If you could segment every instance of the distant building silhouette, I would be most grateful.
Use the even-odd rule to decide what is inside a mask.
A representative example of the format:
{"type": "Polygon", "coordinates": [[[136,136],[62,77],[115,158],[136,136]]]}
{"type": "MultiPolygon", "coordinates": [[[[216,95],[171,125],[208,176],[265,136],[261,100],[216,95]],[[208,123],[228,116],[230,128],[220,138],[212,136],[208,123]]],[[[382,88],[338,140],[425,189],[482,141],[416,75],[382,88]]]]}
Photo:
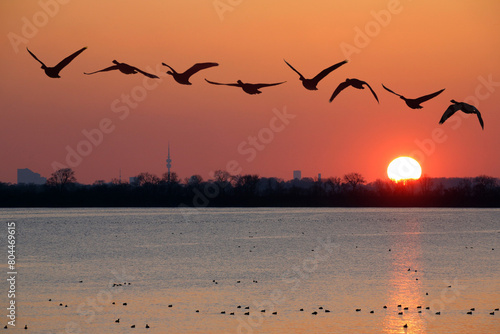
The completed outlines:
{"type": "Polygon", "coordinates": [[[321,182],[321,173],[318,173],[318,182],[321,182]]]}
{"type": "Polygon", "coordinates": [[[46,183],[47,179],[39,174],[34,172],[27,168],[23,168],[25,169],[17,169],[17,184],[31,184],[42,185],[46,183]]]}
{"type": "Polygon", "coordinates": [[[300,180],[301,180],[301,172],[300,170],[296,170],[294,171],[293,172],[293,179],[300,180]]]}
{"type": "Polygon", "coordinates": [[[170,182],[171,180],[171,170],[170,172],[171,167],[171,163],[172,161],[170,157],[170,147],[168,142],[168,155],[166,160],[167,174],[167,182],[170,182]]]}
{"type": "Polygon", "coordinates": [[[137,181],[137,177],[129,177],[129,184],[133,185],[137,184],[138,180],[137,181]]]}

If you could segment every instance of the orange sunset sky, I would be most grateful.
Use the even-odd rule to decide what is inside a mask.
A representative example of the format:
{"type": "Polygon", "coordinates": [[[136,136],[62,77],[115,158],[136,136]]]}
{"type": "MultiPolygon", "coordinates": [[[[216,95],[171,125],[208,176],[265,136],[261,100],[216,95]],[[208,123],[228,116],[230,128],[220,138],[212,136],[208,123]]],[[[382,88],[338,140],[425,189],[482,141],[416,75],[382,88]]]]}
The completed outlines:
{"type": "Polygon", "coordinates": [[[302,170],[302,177],[341,176],[350,172],[360,172],[369,182],[387,178],[386,169],[391,160],[402,155],[412,155],[420,162],[424,174],[433,177],[471,177],[484,174],[500,178],[500,2],[495,0],[403,0],[329,1],[261,0],[151,0],[147,1],[49,0],[35,1],[0,1],[1,59],[0,96],[0,182],[16,182],[17,168],[28,168],[48,178],[56,163],[73,168],[80,183],[117,178],[121,169],[123,179],[145,171],[161,176],[166,170],[167,142],[171,144],[172,168],[182,178],[199,173],[206,181],[212,171],[233,165],[228,172],[291,179],[293,170],[302,170]],[[200,72],[191,78],[192,86],[179,85],[168,75],[162,61],[182,72],[197,62],[216,62],[221,65],[200,72]],[[475,115],[466,118],[460,111],[442,125],[437,124],[452,99],[472,103],[480,110],[485,123],[483,132],[475,115]],[[26,46],[50,67],[83,46],[89,47],[63,70],[59,79],[48,78],[27,51],[26,46]],[[325,68],[345,59],[350,61],[319,82],[318,91],[307,91],[283,59],[287,60],[306,77],[311,78],[325,68]],[[159,74],[160,80],[147,79],[140,74],[128,75],[115,71],[87,76],[83,74],[110,66],[113,59],[159,74]],[[241,81],[256,83],[288,82],[280,86],[263,88],[260,95],[247,95],[239,88],[209,85],[204,79],[226,83],[241,81]],[[381,101],[378,105],[368,90],[345,89],[332,103],[327,102],[335,88],[347,78],[356,78],[369,82],[381,101]],[[382,89],[382,83],[406,97],[414,98],[447,88],[442,94],[424,104],[421,110],[409,109],[402,100],[382,89]],[[107,133],[88,149],[84,132],[98,128],[104,121],[107,133]],[[79,148],[86,156],[67,161],[68,150],[79,148]],[[275,119],[277,111],[290,115],[285,124],[275,119]],[[257,137],[258,149],[252,146],[249,137],[257,137]],[[121,99],[128,95],[132,102],[129,106],[121,99]]]}

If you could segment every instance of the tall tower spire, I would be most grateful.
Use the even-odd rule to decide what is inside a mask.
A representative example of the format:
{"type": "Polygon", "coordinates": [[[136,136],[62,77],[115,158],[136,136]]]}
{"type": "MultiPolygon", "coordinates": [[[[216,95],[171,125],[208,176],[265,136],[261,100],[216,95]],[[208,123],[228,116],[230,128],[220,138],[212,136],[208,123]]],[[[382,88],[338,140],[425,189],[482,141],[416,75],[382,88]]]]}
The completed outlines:
{"type": "Polygon", "coordinates": [[[171,173],[170,171],[171,167],[171,163],[172,161],[170,157],[170,146],[168,141],[168,155],[166,160],[167,164],[166,163],[167,171],[167,182],[169,182],[170,184],[171,178],[171,173]]]}

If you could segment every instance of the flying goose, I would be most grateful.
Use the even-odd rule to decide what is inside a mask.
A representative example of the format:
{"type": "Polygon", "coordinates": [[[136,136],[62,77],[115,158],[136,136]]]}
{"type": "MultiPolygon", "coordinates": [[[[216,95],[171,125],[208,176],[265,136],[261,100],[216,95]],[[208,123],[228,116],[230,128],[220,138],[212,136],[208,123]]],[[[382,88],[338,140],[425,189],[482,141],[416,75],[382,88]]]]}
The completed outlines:
{"type": "Polygon", "coordinates": [[[329,101],[332,102],[335,97],[343,90],[348,87],[351,86],[358,89],[364,89],[363,85],[366,85],[370,90],[377,101],[378,102],[379,102],[378,98],[374,91],[373,90],[367,82],[356,79],[351,79],[347,78],[344,82],[340,83],[336,89],[333,93],[329,101]]]}
{"type": "Polygon", "coordinates": [[[205,79],[208,83],[216,85],[224,85],[242,88],[244,92],[251,95],[258,94],[262,93],[259,89],[266,87],[279,85],[285,83],[286,81],[284,82],[268,84],[258,84],[244,83],[240,80],[237,81],[237,83],[219,83],[211,81],[205,79]]]}
{"type": "Polygon", "coordinates": [[[194,65],[183,73],[179,73],[175,71],[172,67],[164,63],[162,63],[162,65],[168,67],[172,71],[167,71],[166,73],[173,76],[174,80],[181,84],[186,85],[192,85],[189,81],[190,77],[199,71],[205,69],[216,66],[218,66],[218,63],[208,62],[204,63],[198,63],[194,65]]]}
{"type": "Polygon", "coordinates": [[[444,91],[445,89],[440,90],[436,92],[423,96],[418,98],[412,99],[407,98],[402,95],[396,93],[382,84],[383,88],[392,93],[398,96],[405,101],[405,102],[408,106],[409,107],[413,109],[421,109],[422,107],[420,104],[429,100],[435,97],[444,91]]]}
{"type": "Polygon", "coordinates": [[[126,74],[133,74],[140,73],[150,78],[159,78],[158,76],[145,72],[133,66],[129,65],[125,63],[121,63],[115,60],[112,61],[115,65],[93,72],[89,73],[85,73],[83,74],[89,75],[101,72],[116,70],[118,70],[123,73],[126,74]]]}
{"type": "Polygon", "coordinates": [[[285,60],[284,60],[287,65],[294,71],[299,75],[299,80],[301,80],[304,87],[309,90],[317,90],[317,84],[325,77],[334,70],[343,65],[347,63],[349,61],[345,60],[343,61],[333,65],[325,69],[315,76],[314,78],[310,79],[305,78],[304,76],[285,60]]]}
{"type": "Polygon", "coordinates": [[[27,48],[27,50],[31,55],[32,57],[38,61],[42,65],[41,67],[45,72],[45,73],[48,77],[55,78],[60,78],[59,73],[62,69],[68,65],[71,61],[87,48],[88,47],[83,47],[83,48],[75,52],[58,63],[56,66],[52,67],[48,67],[41,61],[27,48]]]}
{"type": "Polygon", "coordinates": [[[484,123],[480,113],[477,108],[472,105],[462,102],[458,102],[452,99],[450,102],[454,103],[450,105],[446,110],[442,116],[439,122],[439,124],[443,124],[448,118],[458,111],[461,111],[468,114],[476,114],[478,118],[480,124],[483,130],[484,130],[484,123]]]}

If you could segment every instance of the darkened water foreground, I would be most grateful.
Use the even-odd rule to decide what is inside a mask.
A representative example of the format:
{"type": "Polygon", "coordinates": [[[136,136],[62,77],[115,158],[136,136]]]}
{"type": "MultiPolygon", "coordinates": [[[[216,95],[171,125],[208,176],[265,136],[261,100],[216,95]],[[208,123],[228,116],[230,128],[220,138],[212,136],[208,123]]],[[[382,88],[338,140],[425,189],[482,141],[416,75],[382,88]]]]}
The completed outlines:
{"type": "MultiPolygon", "coordinates": [[[[500,297],[500,209],[377,209],[257,208],[253,209],[206,209],[183,212],[179,209],[2,209],[4,258],[1,268],[7,277],[7,221],[15,221],[17,234],[16,329],[21,330],[26,323],[31,333],[352,333],[500,333],[500,297]]],[[[3,312],[1,326],[7,324],[8,286],[4,279],[0,302],[3,312]]]]}

